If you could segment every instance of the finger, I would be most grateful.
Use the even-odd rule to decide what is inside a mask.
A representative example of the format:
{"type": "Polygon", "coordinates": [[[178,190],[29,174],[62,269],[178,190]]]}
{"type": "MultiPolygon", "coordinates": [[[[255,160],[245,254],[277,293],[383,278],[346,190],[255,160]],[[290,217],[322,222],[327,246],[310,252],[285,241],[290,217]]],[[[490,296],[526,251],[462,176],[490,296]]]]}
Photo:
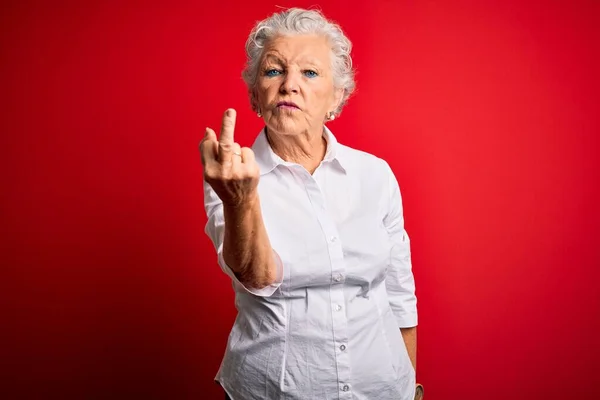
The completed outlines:
{"type": "Polygon", "coordinates": [[[236,113],[234,109],[229,109],[224,113],[223,117],[220,135],[219,136],[219,148],[218,157],[221,162],[230,162],[232,154],[231,153],[232,147],[234,143],[234,133],[236,117],[236,113]]]}
{"type": "Polygon", "coordinates": [[[238,143],[234,143],[232,146],[232,163],[234,166],[242,163],[242,160],[241,147],[238,143]]]}
{"type": "Polygon", "coordinates": [[[255,162],[255,157],[254,153],[251,148],[245,147],[240,149],[242,150],[240,151],[242,155],[241,159],[244,164],[251,164],[255,162]]]}
{"type": "Polygon", "coordinates": [[[215,140],[216,142],[217,138],[216,133],[211,128],[207,127],[205,130],[204,138],[202,139],[215,140]]]}
{"type": "Polygon", "coordinates": [[[216,134],[211,128],[206,128],[205,135],[199,146],[203,165],[205,165],[210,162],[216,161],[217,153],[217,149],[218,143],[216,138],[216,134]]]}

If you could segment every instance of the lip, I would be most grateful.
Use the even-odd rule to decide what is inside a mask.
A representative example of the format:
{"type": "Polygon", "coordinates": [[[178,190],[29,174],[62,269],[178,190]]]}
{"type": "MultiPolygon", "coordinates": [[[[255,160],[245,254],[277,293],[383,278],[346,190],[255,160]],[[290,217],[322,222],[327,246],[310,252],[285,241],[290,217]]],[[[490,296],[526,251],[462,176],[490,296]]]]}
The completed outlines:
{"type": "Polygon", "coordinates": [[[299,108],[295,103],[288,101],[281,101],[277,103],[277,104],[278,109],[280,107],[292,108],[299,109],[299,108]]]}

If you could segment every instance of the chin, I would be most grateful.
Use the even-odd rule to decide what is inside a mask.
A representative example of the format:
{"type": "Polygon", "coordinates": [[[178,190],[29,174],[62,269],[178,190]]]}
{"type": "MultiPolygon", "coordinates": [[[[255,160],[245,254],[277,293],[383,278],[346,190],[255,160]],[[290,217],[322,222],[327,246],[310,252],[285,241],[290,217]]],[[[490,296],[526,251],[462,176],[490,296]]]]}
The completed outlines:
{"type": "Polygon", "coordinates": [[[302,132],[303,128],[295,120],[291,118],[282,118],[280,117],[271,119],[267,124],[267,128],[272,131],[278,134],[289,136],[293,136],[298,134],[302,132]]]}

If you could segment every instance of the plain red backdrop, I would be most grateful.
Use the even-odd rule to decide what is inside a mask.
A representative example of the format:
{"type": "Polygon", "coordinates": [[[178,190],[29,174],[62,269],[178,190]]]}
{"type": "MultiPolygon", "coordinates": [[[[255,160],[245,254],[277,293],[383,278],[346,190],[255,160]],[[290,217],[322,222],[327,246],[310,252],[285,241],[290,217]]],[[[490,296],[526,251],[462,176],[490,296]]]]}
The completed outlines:
{"type": "MultiPolygon", "coordinates": [[[[221,399],[221,394],[213,382],[235,314],[231,286],[218,267],[211,243],[203,232],[205,220],[198,144],[205,126],[217,128],[226,107],[238,109],[237,140],[249,146],[262,126],[250,109],[240,74],[245,59],[244,43],[253,23],[278,9],[271,1],[205,2],[165,1],[42,2],[4,1],[0,15],[2,192],[2,329],[2,398],[117,399],[221,399]]],[[[598,381],[600,293],[599,200],[599,2],[444,1],[324,1],[277,1],[279,6],[317,6],[342,25],[353,42],[358,91],[332,129],[342,143],[382,156],[392,165],[402,188],[407,229],[411,235],[420,311],[418,380],[425,384],[428,400],[600,398],[598,381]]]]}

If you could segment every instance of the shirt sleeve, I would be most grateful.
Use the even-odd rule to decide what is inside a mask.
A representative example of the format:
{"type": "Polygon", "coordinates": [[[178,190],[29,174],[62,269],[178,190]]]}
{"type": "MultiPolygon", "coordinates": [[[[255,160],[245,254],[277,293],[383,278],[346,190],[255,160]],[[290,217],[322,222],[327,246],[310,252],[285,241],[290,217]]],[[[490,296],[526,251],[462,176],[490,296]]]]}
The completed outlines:
{"type": "Polygon", "coordinates": [[[220,267],[231,279],[236,290],[243,290],[257,296],[266,297],[272,296],[280,286],[283,280],[283,265],[279,256],[274,249],[273,252],[277,268],[277,277],[275,283],[260,289],[249,287],[240,282],[233,271],[227,264],[224,259],[223,252],[223,246],[225,227],[223,208],[222,202],[209,184],[204,180],[204,203],[207,216],[207,222],[205,226],[205,232],[212,242],[217,253],[217,260],[220,267]]]}
{"type": "Polygon", "coordinates": [[[388,211],[384,219],[384,224],[388,232],[392,248],[391,247],[390,263],[386,277],[386,287],[392,312],[396,318],[399,328],[415,327],[418,323],[417,304],[414,276],[412,270],[410,240],[404,226],[403,208],[400,188],[393,172],[386,162],[389,190],[389,201],[388,211]]]}

